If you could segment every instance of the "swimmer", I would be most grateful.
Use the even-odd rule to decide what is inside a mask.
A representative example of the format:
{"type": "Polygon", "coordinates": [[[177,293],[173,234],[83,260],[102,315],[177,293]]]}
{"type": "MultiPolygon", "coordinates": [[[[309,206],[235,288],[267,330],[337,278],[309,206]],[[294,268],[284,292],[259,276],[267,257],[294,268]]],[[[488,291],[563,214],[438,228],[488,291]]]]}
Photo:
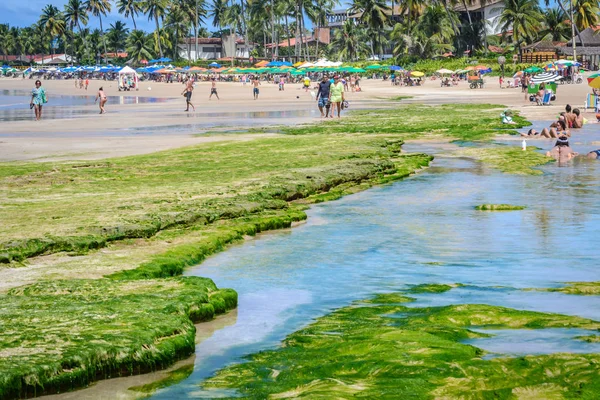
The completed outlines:
{"type": "Polygon", "coordinates": [[[560,135],[557,139],[554,147],[549,151],[546,154],[547,157],[552,157],[560,163],[564,163],[568,161],[579,154],[571,149],[569,145],[568,138],[564,135],[560,135]]]}

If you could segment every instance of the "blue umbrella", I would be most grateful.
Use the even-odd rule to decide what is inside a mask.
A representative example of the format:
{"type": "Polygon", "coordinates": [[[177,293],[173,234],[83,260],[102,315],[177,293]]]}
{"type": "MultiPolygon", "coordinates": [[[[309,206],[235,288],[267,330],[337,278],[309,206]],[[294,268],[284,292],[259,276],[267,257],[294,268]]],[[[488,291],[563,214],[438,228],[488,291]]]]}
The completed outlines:
{"type": "Polygon", "coordinates": [[[396,71],[403,70],[403,68],[399,66],[394,65],[390,67],[390,70],[396,71]]]}
{"type": "Polygon", "coordinates": [[[221,66],[221,65],[215,62],[213,62],[208,65],[209,67],[220,68],[221,66]]]}
{"type": "MultiPolygon", "coordinates": [[[[279,67],[285,65],[284,62],[278,61],[274,61],[270,62],[265,66],[270,67],[279,67]]],[[[290,65],[291,67],[291,64],[290,65]]]]}
{"type": "Polygon", "coordinates": [[[173,61],[169,58],[166,57],[158,59],[159,62],[169,62],[173,61]]]}
{"type": "Polygon", "coordinates": [[[152,64],[157,63],[160,61],[156,59],[151,60],[147,61],[152,64]]]}

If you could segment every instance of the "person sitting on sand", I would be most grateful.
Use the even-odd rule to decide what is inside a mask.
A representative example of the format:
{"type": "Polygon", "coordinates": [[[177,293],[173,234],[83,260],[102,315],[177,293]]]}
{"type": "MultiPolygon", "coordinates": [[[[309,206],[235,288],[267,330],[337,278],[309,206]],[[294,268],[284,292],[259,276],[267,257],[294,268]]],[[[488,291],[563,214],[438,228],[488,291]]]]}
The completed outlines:
{"type": "Polygon", "coordinates": [[[600,159],[600,149],[599,149],[589,152],[586,156],[587,158],[592,159],[600,159]]]}
{"type": "Polygon", "coordinates": [[[571,149],[569,145],[568,139],[565,135],[560,135],[557,139],[555,146],[549,151],[546,154],[547,157],[552,157],[560,163],[564,163],[568,161],[579,154],[571,149]]]}
{"type": "Polygon", "coordinates": [[[538,105],[542,105],[543,99],[545,92],[545,84],[543,83],[541,83],[539,87],[538,91],[535,96],[535,100],[538,105]]]}

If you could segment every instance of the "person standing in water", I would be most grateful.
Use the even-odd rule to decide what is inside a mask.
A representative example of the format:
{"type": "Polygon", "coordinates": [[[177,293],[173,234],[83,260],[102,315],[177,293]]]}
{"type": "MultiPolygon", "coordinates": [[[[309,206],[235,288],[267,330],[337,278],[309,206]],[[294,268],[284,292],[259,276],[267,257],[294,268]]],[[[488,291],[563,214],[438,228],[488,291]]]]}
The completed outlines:
{"type": "Polygon", "coordinates": [[[42,86],[40,80],[36,80],[35,87],[32,91],[32,96],[30,104],[30,108],[33,108],[35,113],[35,120],[38,121],[42,118],[42,109],[44,104],[47,103],[47,99],[45,90],[42,86]]]}
{"type": "Polygon", "coordinates": [[[182,94],[186,99],[186,112],[189,112],[189,107],[191,106],[193,110],[194,111],[195,111],[195,107],[194,106],[191,102],[192,93],[194,88],[193,85],[193,80],[189,78],[186,84],[186,87],[182,93],[182,94]]]}
{"type": "Polygon", "coordinates": [[[216,83],[215,78],[212,78],[211,90],[209,98],[209,100],[211,100],[213,93],[217,98],[219,101],[220,99],[217,92],[216,83]]]}
{"type": "MultiPolygon", "coordinates": [[[[318,107],[321,114],[321,118],[325,117],[326,119],[329,115],[329,107],[327,107],[329,102],[329,98],[330,88],[331,84],[327,77],[328,76],[323,75],[322,80],[319,84],[318,93],[317,91],[316,99],[318,103],[318,107]],[[324,114],[324,107],[327,110],[324,114]]],[[[330,116],[333,118],[333,115],[330,116]]]]}
{"type": "Polygon", "coordinates": [[[106,95],[103,90],[103,87],[100,87],[98,91],[97,96],[95,99],[95,104],[99,99],[100,101],[99,102],[100,114],[102,114],[106,113],[106,111],[104,107],[107,101],[107,99],[106,95]]]}
{"type": "Polygon", "coordinates": [[[256,100],[258,98],[259,94],[259,90],[258,86],[260,85],[260,81],[259,80],[258,75],[255,75],[252,80],[253,90],[254,100],[256,100]]]}

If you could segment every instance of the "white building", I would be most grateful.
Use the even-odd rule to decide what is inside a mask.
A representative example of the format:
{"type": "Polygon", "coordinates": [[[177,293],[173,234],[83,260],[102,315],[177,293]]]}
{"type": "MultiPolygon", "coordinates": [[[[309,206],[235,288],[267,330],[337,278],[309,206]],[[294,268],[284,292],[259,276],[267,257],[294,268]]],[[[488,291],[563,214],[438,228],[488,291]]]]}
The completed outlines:
{"type": "Polygon", "coordinates": [[[237,38],[231,35],[220,38],[197,38],[197,45],[198,52],[196,55],[196,45],[195,38],[186,38],[183,43],[178,43],[178,52],[180,57],[187,60],[209,59],[214,60],[226,57],[231,57],[232,55],[237,58],[249,58],[251,53],[254,48],[254,44],[246,44],[243,39],[237,38]]]}

